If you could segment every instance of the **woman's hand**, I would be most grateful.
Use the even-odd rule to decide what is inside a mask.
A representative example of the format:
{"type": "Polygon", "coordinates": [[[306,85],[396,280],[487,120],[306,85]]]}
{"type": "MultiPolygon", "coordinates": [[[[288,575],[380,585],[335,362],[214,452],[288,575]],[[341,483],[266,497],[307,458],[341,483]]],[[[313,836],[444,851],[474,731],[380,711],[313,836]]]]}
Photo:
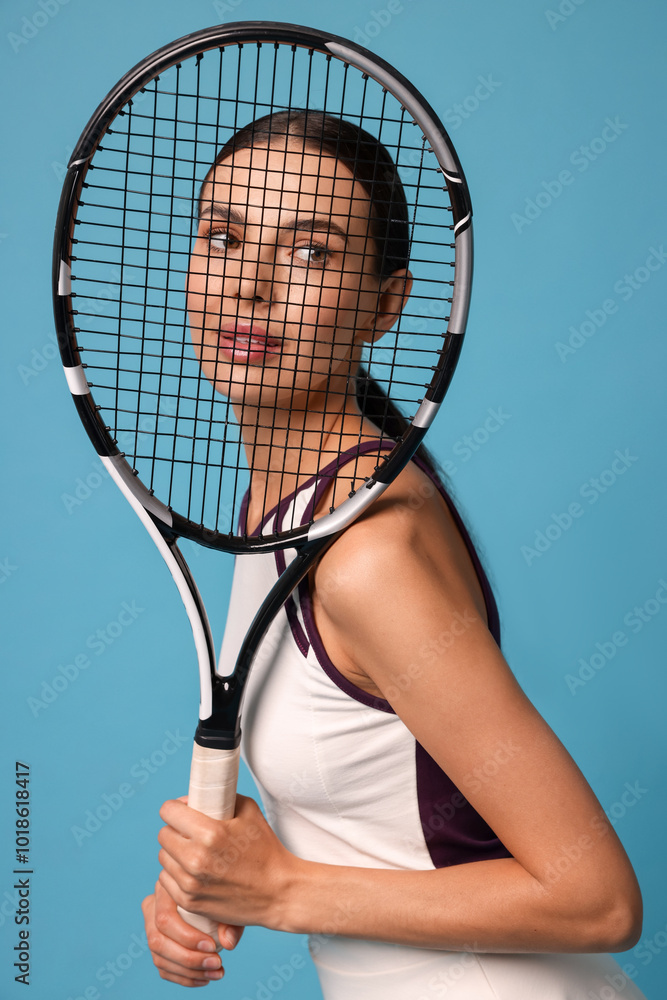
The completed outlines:
{"type": "MultiPolygon", "coordinates": [[[[222,978],[224,970],[213,939],[185,922],[177,911],[177,906],[158,881],[154,894],[147,896],[142,904],[148,943],[154,962],[162,978],[183,986],[193,987],[207,985],[210,981],[222,978]]],[[[219,929],[220,942],[230,950],[236,945],[243,931],[243,927],[222,925],[219,929]]]]}
{"type": "Polygon", "coordinates": [[[158,882],[175,903],[188,911],[204,915],[217,922],[241,926],[259,925],[273,929],[283,929],[288,892],[300,861],[284,847],[268,824],[255,800],[237,794],[235,817],[229,820],[214,820],[190,808],[181,800],[168,800],[159,813],[167,825],[160,831],[158,839],[162,847],[158,857],[163,869],[158,882]]]}

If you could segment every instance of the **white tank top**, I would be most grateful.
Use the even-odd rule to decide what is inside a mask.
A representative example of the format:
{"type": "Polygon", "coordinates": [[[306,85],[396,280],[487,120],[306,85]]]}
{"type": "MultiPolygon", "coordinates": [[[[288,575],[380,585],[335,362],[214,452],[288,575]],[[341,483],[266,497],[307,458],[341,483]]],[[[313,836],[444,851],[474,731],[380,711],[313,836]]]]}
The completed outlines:
{"type": "MultiPolygon", "coordinates": [[[[308,584],[305,580],[275,619],[261,645],[248,679],[243,707],[241,755],[255,780],[268,821],[285,847],[304,860],[348,866],[411,870],[422,870],[511,855],[385,701],[368,694],[349,681],[331,664],[313,621],[308,584]]],[[[494,968],[515,957],[525,969],[531,956],[465,955],[319,934],[308,943],[327,1000],[374,998],[410,1000],[405,988],[416,989],[422,981],[430,996],[467,997],[477,1000],[522,1000],[513,977],[507,994],[492,990],[480,963],[489,959],[494,968]],[[455,994],[447,984],[451,974],[458,985],[455,994]]],[[[237,555],[220,666],[222,674],[231,673],[243,638],[258,608],[295,551],[237,555]]],[[[318,482],[309,481],[262,521],[266,533],[308,520],[328,482],[325,474],[318,482]]],[[[443,487],[431,476],[447,501],[457,521],[483,585],[491,631],[498,640],[497,612],[488,583],[467,533],[443,487]]],[[[554,956],[532,956],[534,960],[553,965],[554,956]]],[[[339,465],[357,455],[357,449],[335,463],[339,465]]],[[[553,992],[552,997],[576,995],[553,992]]]]}
{"type": "MultiPolygon", "coordinates": [[[[365,693],[340,673],[329,659],[313,620],[308,584],[305,580],[275,619],[260,648],[248,680],[242,716],[242,756],[258,785],[268,818],[284,845],[304,859],[335,864],[405,869],[424,869],[510,855],[431,757],[422,748],[386,700],[365,693]]],[[[221,673],[229,673],[254,614],[286,565],[295,555],[294,549],[273,553],[254,553],[237,557],[221,660],[221,673]]],[[[305,522],[329,483],[326,472],[317,481],[309,481],[263,520],[262,529],[268,532],[305,522]]],[[[483,576],[490,621],[498,620],[488,584],[483,576]]],[[[359,454],[356,448],[334,463],[339,467],[359,454]]]]}

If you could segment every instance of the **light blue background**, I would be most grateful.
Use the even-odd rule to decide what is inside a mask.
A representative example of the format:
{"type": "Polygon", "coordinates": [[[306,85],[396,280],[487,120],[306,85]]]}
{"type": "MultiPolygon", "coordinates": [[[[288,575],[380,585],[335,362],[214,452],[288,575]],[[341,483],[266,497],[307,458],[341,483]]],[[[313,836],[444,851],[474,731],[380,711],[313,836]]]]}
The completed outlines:
{"type": "MultiPolygon", "coordinates": [[[[68,0],[5,0],[0,13],[5,154],[2,164],[3,363],[0,370],[5,481],[0,598],[4,619],[0,873],[0,996],[27,995],[13,980],[12,894],[13,760],[28,760],[33,772],[32,1000],[73,1000],[93,985],[112,1000],[182,996],[179,988],[160,982],[145,951],[120,975],[99,973],[144,933],[139,905],[157,875],[158,808],[164,799],[185,792],[197,699],[191,632],[170,577],[136,517],[106,478],[68,512],[63,496],[96,471],[94,454],[74,412],[53,343],[50,285],[51,240],[62,175],[72,146],[95,106],[121,75],[149,52],[182,35],[226,19],[278,19],[322,27],[366,44],[414,81],[449,125],[468,177],[475,209],[476,277],[468,337],[457,376],[430,440],[480,543],[499,597],[506,655],[523,687],[569,749],[612,818],[639,875],[646,902],[643,943],[620,960],[634,965],[648,998],[662,997],[667,969],[667,907],[664,900],[665,604],[652,604],[640,628],[623,619],[653,598],[667,574],[663,527],[664,496],[665,268],[639,273],[631,296],[626,281],[666,241],[664,108],[667,8],[657,1],[406,0],[381,29],[385,0],[238,0],[215,4],[205,0],[68,0]],[[78,845],[71,830],[125,782],[133,793],[96,832],[78,845]],[[117,618],[124,601],[144,610],[101,655],[87,645],[88,637],[117,618]],[[522,551],[575,501],[584,512],[538,557],[522,551]],[[46,708],[30,702],[82,652],[91,662],[46,708]],[[630,455],[628,469],[592,503],[580,490],[610,467],[617,450],[630,455]],[[628,639],[583,685],[566,681],[620,630],[628,639]],[[609,299],[615,311],[563,360],[557,348],[609,299]],[[160,750],[168,730],[187,740],[143,781],[140,760],[160,750]],[[600,137],[609,117],[620,133],[583,171],[577,150],[600,137]],[[552,199],[530,223],[521,224],[527,202],[551,188],[552,199]],[[619,805],[627,783],[640,789],[634,805],[619,805]],[[502,427],[484,431],[489,409],[502,412],[502,427]],[[573,179],[557,196],[554,182],[565,169],[573,179]],[[481,76],[488,82],[486,99],[473,98],[481,76]]],[[[226,980],[208,990],[235,1000],[271,996],[292,1000],[320,995],[309,962],[279,989],[265,985],[294,956],[306,956],[305,939],[252,928],[229,960],[226,980]]],[[[213,562],[185,547],[219,631],[223,624],[230,560],[213,562]]],[[[246,773],[240,791],[255,794],[246,773]]]]}

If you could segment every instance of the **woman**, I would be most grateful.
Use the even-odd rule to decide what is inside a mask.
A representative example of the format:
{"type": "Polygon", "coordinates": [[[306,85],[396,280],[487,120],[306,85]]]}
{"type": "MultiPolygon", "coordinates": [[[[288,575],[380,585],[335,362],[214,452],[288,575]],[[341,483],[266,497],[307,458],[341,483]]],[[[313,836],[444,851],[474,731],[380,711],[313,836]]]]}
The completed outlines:
{"type": "MultiPolygon", "coordinates": [[[[251,673],[245,702],[243,755],[260,788],[270,826],[253,799],[238,795],[235,819],[220,823],[189,809],[183,800],[164,803],[159,883],[143,905],[150,948],[162,978],[193,987],[224,975],[213,940],[187,925],[176,912],[177,905],[220,921],[223,946],[233,948],[248,923],[307,935],[326,998],[433,997],[515,1000],[526,998],[642,997],[611,957],[592,953],[629,949],[641,933],[641,895],[628,858],[589,786],[564,748],[519,688],[499,649],[498,618],[493,596],[468,534],[423,450],[379,500],[335,542],[272,626],[251,673]]],[[[200,225],[188,276],[188,304],[193,340],[206,376],[234,407],[254,474],[243,516],[249,532],[281,529],[334,507],[373,470],[391,435],[401,434],[401,418],[359,367],[361,348],[393,326],[410,292],[405,197],[385,147],[354,126],[310,111],[269,116],[241,130],[221,151],[202,188],[200,225]],[[290,495],[273,510],[286,478],[290,495]]],[[[252,615],[284,564],[284,553],[238,557],[222,656],[232,660],[252,615]]]]}

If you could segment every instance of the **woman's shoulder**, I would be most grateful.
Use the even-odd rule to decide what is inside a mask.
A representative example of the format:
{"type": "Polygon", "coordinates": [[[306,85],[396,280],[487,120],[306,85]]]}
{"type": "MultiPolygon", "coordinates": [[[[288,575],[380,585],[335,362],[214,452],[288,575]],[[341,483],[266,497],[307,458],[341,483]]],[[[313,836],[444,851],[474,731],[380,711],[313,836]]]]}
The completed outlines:
{"type": "MultiPolygon", "coordinates": [[[[329,658],[347,679],[371,695],[385,697],[367,670],[365,660],[357,651],[364,646],[364,633],[376,630],[389,614],[397,622],[414,615],[414,594],[436,594],[443,618],[453,608],[468,621],[479,620],[488,627],[489,617],[484,589],[460,526],[437,485],[437,481],[412,462],[363,515],[349,526],[320,559],[310,577],[311,606],[316,626],[329,658]]],[[[406,621],[406,629],[416,623],[406,621]]]]}
{"type": "Polygon", "coordinates": [[[484,590],[473,560],[470,541],[460,520],[453,512],[451,500],[446,500],[437,477],[428,473],[411,461],[375,503],[346,529],[320,560],[314,576],[315,596],[334,612],[336,603],[362,599],[366,588],[383,588],[389,601],[400,601],[400,591],[407,585],[418,586],[421,574],[436,572],[443,589],[473,604],[485,622],[487,618],[484,590]]]}

